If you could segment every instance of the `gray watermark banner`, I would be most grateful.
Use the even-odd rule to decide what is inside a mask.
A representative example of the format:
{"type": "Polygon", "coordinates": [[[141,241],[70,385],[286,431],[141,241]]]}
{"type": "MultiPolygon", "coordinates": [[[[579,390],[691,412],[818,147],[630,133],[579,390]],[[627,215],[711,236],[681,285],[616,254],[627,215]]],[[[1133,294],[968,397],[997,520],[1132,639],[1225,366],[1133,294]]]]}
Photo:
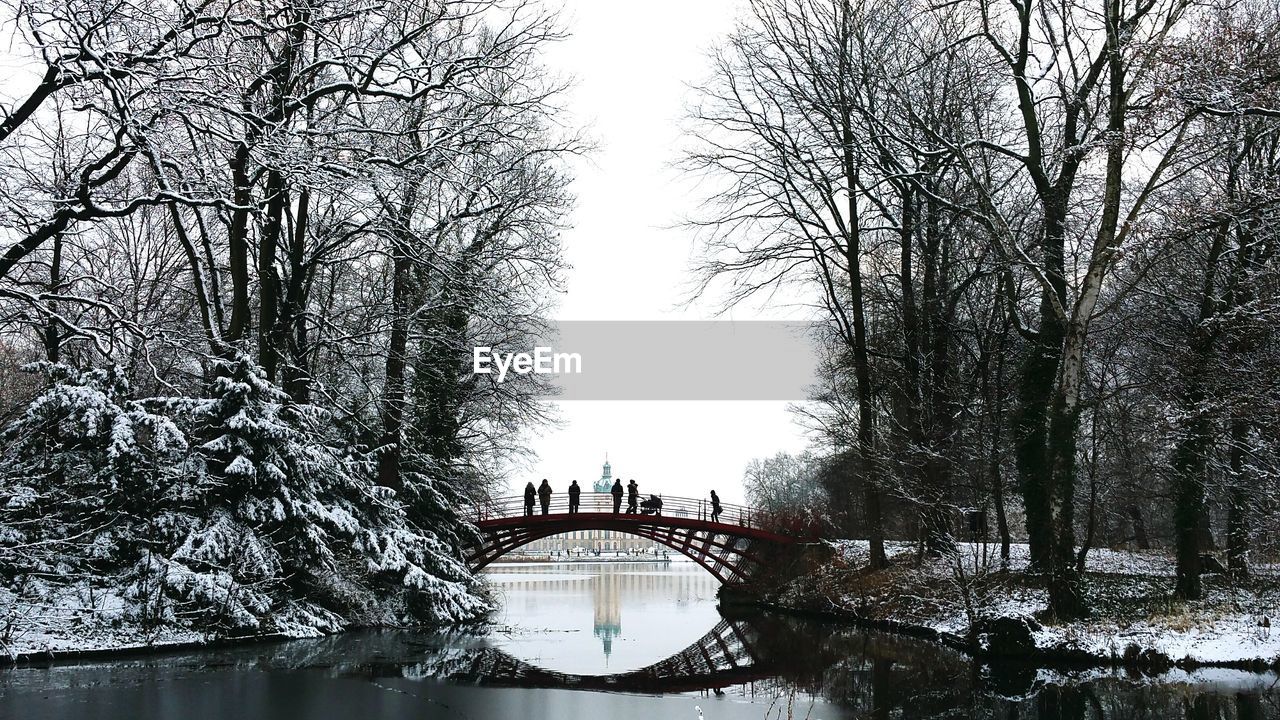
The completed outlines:
{"type": "Polygon", "coordinates": [[[563,321],[551,323],[552,331],[545,336],[530,340],[527,347],[473,347],[472,371],[500,383],[522,374],[538,374],[554,388],[553,400],[806,400],[816,382],[820,355],[813,324],[801,321],[563,321]]]}

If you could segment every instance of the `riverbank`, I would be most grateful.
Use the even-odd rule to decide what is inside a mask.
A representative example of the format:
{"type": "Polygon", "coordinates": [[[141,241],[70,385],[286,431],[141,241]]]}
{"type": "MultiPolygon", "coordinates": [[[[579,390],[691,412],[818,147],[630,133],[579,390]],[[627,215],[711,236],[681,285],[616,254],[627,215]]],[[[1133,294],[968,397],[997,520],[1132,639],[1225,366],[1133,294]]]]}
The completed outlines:
{"type": "MultiPolygon", "coordinates": [[[[34,604],[0,587],[0,662],[0,666],[47,664],[54,661],[104,660],[158,653],[218,648],[248,644],[324,637],[355,630],[373,629],[384,626],[368,622],[341,622],[334,618],[278,618],[273,626],[261,632],[231,635],[221,632],[161,624],[144,625],[130,621],[122,611],[123,601],[117,596],[104,591],[88,593],[70,588],[53,596],[45,604],[34,604]]],[[[489,567],[556,567],[570,565],[638,565],[653,566],[692,562],[681,556],[668,558],[636,555],[606,555],[587,557],[551,557],[543,556],[507,557],[489,567]]]]}
{"type": "Polygon", "coordinates": [[[1153,670],[1170,668],[1227,667],[1246,669],[1280,668],[1280,628],[1272,628],[1280,611],[1280,573],[1275,565],[1258,565],[1251,579],[1237,583],[1222,575],[1205,575],[1203,600],[1183,603],[1172,599],[1174,576],[1172,559],[1158,552],[1138,553],[1100,549],[1090,552],[1086,566],[1086,591],[1093,618],[1061,623],[1044,617],[1047,595],[1042,579],[1026,573],[1027,547],[1015,544],[1007,568],[1001,568],[998,546],[963,544],[958,558],[917,561],[913,543],[888,543],[891,568],[876,572],[867,571],[868,553],[866,541],[830,542],[831,557],[811,572],[765,594],[762,604],[770,608],[829,616],[936,641],[976,656],[1015,658],[1046,664],[1125,666],[1153,670]]]}
{"type": "Polygon", "coordinates": [[[387,619],[390,614],[371,610],[362,617],[344,619],[331,612],[301,612],[296,609],[286,609],[270,616],[257,627],[236,632],[199,626],[195,619],[169,617],[166,621],[138,622],[130,612],[126,601],[117,590],[79,584],[50,590],[37,600],[19,596],[0,586],[0,667],[27,664],[45,664],[55,660],[105,659],[184,650],[197,650],[265,642],[324,637],[356,629],[402,627],[387,619]]]}

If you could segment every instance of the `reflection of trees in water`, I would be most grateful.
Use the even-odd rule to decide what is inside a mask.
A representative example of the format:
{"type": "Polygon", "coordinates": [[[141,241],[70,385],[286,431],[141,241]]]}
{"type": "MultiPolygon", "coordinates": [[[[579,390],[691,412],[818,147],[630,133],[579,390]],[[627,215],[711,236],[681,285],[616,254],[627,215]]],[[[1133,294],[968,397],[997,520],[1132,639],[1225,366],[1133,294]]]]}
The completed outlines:
{"type": "MultiPolygon", "coordinates": [[[[925,641],[775,615],[748,614],[727,616],[714,630],[676,655],[641,670],[608,676],[578,676],[544,670],[477,641],[460,638],[421,644],[410,652],[380,648],[383,661],[344,668],[344,674],[392,674],[405,677],[446,679],[467,684],[656,692],[684,692],[722,688],[745,696],[787,698],[794,692],[846,708],[848,717],[921,719],[972,718],[998,720],[1280,720],[1280,692],[1270,685],[1276,677],[1235,674],[1236,679],[1254,679],[1250,684],[1232,683],[1230,673],[1215,675],[1225,680],[1215,684],[1188,682],[1170,683],[1102,671],[1088,672],[1089,679],[1072,682],[1070,677],[1025,666],[981,667],[961,654],[925,641]],[[384,659],[412,655],[399,665],[384,659]]],[[[804,717],[804,702],[797,702],[797,717],[804,717]]]]}
{"type": "MultiPolygon", "coordinates": [[[[1173,682],[1127,677],[1122,672],[1094,671],[1087,680],[1072,681],[1070,677],[1018,664],[999,668],[979,666],[967,657],[932,644],[901,637],[851,630],[826,633],[827,653],[842,658],[815,674],[802,672],[773,679],[772,686],[757,684],[755,690],[778,693],[796,689],[847,708],[855,718],[973,718],[1009,720],[1157,720],[1179,718],[1190,720],[1280,720],[1280,692],[1273,676],[1226,672],[1209,676],[1222,678],[1227,682],[1173,682]]],[[[801,642],[824,642],[810,635],[801,642]]]]}
{"type": "Polygon", "coordinates": [[[1132,682],[1117,678],[1108,678],[1073,686],[1052,685],[1040,689],[1032,699],[1010,704],[1013,711],[999,717],[1018,718],[1061,718],[1065,720],[1092,718],[1151,720],[1182,718],[1189,720],[1246,720],[1280,718],[1280,704],[1275,693],[1265,694],[1257,689],[1237,692],[1206,690],[1182,684],[1164,685],[1132,682]]]}
{"type": "Polygon", "coordinates": [[[1228,672],[1209,674],[1224,682],[1161,682],[1157,679],[1130,678],[1119,672],[1095,671],[1087,679],[1074,682],[1068,677],[1026,666],[982,667],[965,656],[935,644],[904,637],[773,616],[752,619],[757,663],[775,673],[738,689],[744,694],[767,697],[788,697],[794,691],[844,707],[856,718],[975,718],[1009,720],[1156,720],[1171,718],[1191,720],[1280,720],[1280,687],[1275,676],[1228,672]]]}
{"type": "MultiPolygon", "coordinates": [[[[516,659],[486,642],[483,632],[429,633],[406,631],[361,632],[322,638],[196,652],[163,654],[105,663],[68,664],[43,673],[9,677],[16,686],[28,676],[45,687],[80,684],[89,668],[98,682],[121,682],[133,677],[182,676],[205,669],[291,670],[316,667],[342,677],[440,679],[469,684],[671,692],[721,688],[744,695],[788,698],[793,691],[841,706],[852,718],[1059,720],[1280,720],[1280,693],[1275,675],[1217,672],[1173,682],[1130,677],[1121,672],[1091,671],[1081,680],[1025,666],[981,667],[962,655],[925,641],[774,615],[729,615],[715,629],[680,653],[640,671],[610,676],[572,676],[547,671],[516,659]]],[[[805,717],[804,702],[797,703],[797,717],[805,717]]]]}

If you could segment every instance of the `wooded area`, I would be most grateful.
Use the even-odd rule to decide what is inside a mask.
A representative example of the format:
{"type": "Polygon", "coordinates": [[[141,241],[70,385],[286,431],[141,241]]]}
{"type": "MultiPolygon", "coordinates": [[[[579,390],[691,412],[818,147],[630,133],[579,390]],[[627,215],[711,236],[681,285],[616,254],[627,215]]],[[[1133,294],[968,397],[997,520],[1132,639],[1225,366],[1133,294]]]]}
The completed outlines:
{"type": "Polygon", "coordinates": [[[1280,7],[1269,1],[1101,0],[921,3],[838,0],[750,0],[747,14],[712,56],[712,69],[689,113],[695,134],[683,166],[708,184],[704,212],[689,222],[701,235],[703,291],[727,289],[730,306],[784,288],[818,288],[829,359],[815,403],[801,411],[818,435],[819,458],[777,458],[748,470],[748,496],[764,500],[783,487],[819,485],[822,502],[793,500],[855,537],[870,537],[872,568],[885,566],[884,538],[917,539],[927,554],[948,553],[967,510],[988,513],[1007,562],[1011,537],[1025,529],[1033,570],[1047,577],[1050,609],[1064,619],[1087,613],[1081,578],[1087,553],[1096,545],[1173,546],[1177,556],[1177,595],[1198,598],[1203,556],[1222,547],[1231,573],[1246,576],[1251,552],[1276,553],[1280,408],[1276,226],[1280,195],[1280,7]]]}
{"type": "MultiPolygon", "coordinates": [[[[541,54],[564,34],[553,9],[535,0],[393,0],[371,4],[310,0],[39,0],[0,3],[14,29],[10,52],[27,81],[0,121],[0,642],[36,608],[84,608],[117,624],[204,627],[224,634],[328,631],[351,625],[474,620],[492,607],[459,551],[475,531],[457,512],[487,493],[502,462],[521,451],[519,429],[547,418],[536,374],[502,381],[467,371],[472,346],[521,346],[540,332],[566,269],[558,238],[571,203],[567,160],[587,148],[559,113],[566,82],[547,70],[541,54]]],[[[1198,598],[1206,558],[1244,579],[1254,558],[1280,553],[1280,294],[1276,259],[1280,187],[1280,8],[1274,0],[955,0],[752,0],[693,90],[683,164],[707,200],[689,225],[700,241],[699,282],[732,306],[785,289],[816,300],[826,358],[822,386],[801,413],[818,438],[816,454],[757,463],[746,478],[752,501],[807,510],[845,537],[868,537],[872,569],[886,566],[885,540],[918,540],[922,556],[950,554],[968,512],[990,517],[1004,556],[1024,536],[1055,615],[1068,619],[1088,612],[1082,577],[1088,552],[1097,546],[1171,547],[1177,556],[1177,595],[1198,598]]]]}
{"type": "Polygon", "coordinates": [[[243,2],[239,0],[54,0],[4,4],[19,66],[33,77],[0,122],[0,354],[3,461],[0,476],[0,623],[10,633],[33,608],[83,607],[119,624],[192,626],[229,633],[332,630],[348,625],[477,619],[491,606],[458,550],[473,529],[457,513],[489,490],[497,463],[517,448],[514,430],[543,414],[532,376],[498,384],[463,372],[472,345],[501,345],[534,332],[563,271],[558,236],[570,199],[563,160],[584,148],[576,133],[553,119],[564,83],[544,68],[540,53],[563,33],[554,12],[539,3],[497,0],[243,2]]]}

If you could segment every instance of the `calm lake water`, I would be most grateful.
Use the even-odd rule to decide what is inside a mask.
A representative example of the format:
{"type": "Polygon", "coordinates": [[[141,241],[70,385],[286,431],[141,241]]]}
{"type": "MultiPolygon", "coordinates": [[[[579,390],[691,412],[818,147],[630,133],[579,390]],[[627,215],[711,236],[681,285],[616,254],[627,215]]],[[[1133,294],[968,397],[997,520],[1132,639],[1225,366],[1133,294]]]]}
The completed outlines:
{"type": "Polygon", "coordinates": [[[1038,720],[1099,718],[1280,719],[1280,677],[1215,670],[1144,678],[1106,670],[1069,674],[1023,667],[983,668],[955,653],[927,643],[823,623],[756,613],[720,613],[715,604],[716,581],[692,563],[496,565],[487,572],[504,604],[492,626],[471,633],[372,632],[220,650],[0,671],[0,718],[168,719],[340,720],[428,718],[566,720],[697,720],[699,708],[706,720],[782,718],[1022,718],[1038,720]]]}

